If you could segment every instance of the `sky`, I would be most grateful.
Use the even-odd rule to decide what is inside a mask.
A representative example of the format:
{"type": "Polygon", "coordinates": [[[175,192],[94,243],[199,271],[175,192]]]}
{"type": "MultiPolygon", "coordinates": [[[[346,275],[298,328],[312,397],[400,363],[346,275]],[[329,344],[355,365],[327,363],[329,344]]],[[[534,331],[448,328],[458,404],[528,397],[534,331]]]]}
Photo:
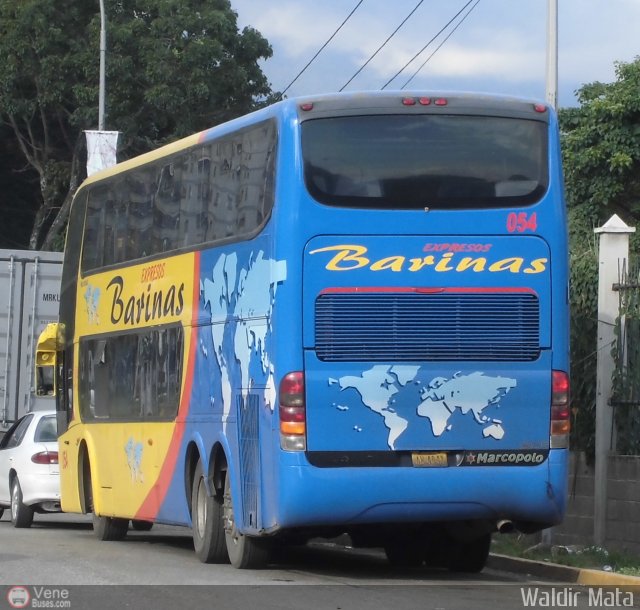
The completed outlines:
{"type": "MultiPolygon", "coordinates": [[[[393,80],[386,86],[388,90],[400,89],[417,72],[405,89],[436,91],[469,91],[513,95],[545,101],[546,93],[547,0],[480,0],[467,17],[418,72],[421,65],[474,4],[470,4],[449,27],[393,80]]],[[[379,90],[429,42],[466,4],[468,0],[424,0],[402,27],[351,82],[347,83],[418,4],[419,0],[364,0],[326,47],[286,92],[287,97],[339,91],[345,85],[344,91],[379,90]]],[[[563,107],[579,105],[574,92],[585,83],[616,81],[615,62],[630,62],[640,55],[640,0],[558,0],[558,106],[563,107]]],[[[260,63],[274,91],[283,91],[342,23],[357,4],[359,0],[230,0],[238,16],[238,28],[255,27],[273,47],[273,57],[260,63]]]]}

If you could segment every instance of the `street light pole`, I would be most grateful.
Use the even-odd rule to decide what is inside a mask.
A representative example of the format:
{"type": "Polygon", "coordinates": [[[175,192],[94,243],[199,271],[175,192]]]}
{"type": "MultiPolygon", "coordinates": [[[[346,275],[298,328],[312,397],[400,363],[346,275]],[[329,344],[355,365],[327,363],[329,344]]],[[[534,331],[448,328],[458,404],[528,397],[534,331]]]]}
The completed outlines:
{"type": "Polygon", "coordinates": [[[557,108],[558,67],[558,27],[557,0],[548,0],[547,29],[547,46],[546,69],[546,100],[549,105],[555,109],[557,108]]]}
{"type": "Polygon", "coordinates": [[[99,85],[99,106],[98,129],[100,131],[104,131],[105,99],[105,69],[106,47],[106,16],[104,4],[104,0],[99,0],[100,6],[100,17],[101,21],[100,34],[100,62],[99,85]]]}
{"type": "Polygon", "coordinates": [[[104,0],[99,0],[100,10],[100,40],[99,49],[100,53],[99,84],[98,130],[85,130],[87,145],[87,176],[91,175],[95,172],[112,166],[117,163],[117,151],[118,131],[105,131],[105,74],[106,52],[106,16],[104,0]]]}

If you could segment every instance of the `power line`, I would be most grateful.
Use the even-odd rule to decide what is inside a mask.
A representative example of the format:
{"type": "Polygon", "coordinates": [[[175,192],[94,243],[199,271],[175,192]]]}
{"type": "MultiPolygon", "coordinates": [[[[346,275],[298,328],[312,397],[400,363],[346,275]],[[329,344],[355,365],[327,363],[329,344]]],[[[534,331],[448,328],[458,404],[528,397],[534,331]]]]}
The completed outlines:
{"type": "Polygon", "coordinates": [[[446,30],[449,26],[474,0],[469,0],[443,27],[428,43],[424,45],[422,49],[417,53],[397,72],[380,88],[383,90],[403,71],[407,68],[407,66],[411,63],[429,46],[439,37],[442,32],[446,30]]]}
{"type": "Polygon", "coordinates": [[[401,87],[402,90],[409,84],[422,69],[426,64],[462,24],[478,4],[481,0],[476,0],[473,5],[444,39],[419,67],[414,73],[401,87]]]}
{"type": "Polygon", "coordinates": [[[418,3],[399,25],[392,33],[382,44],[352,76],[339,90],[340,92],[344,90],[349,84],[373,59],[379,52],[415,12],[423,2],[425,0],[420,0],[418,3]]]}
{"type": "Polygon", "coordinates": [[[359,0],[356,5],[349,14],[340,25],[329,38],[321,47],[303,68],[287,86],[281,93],[281,98],[286,92],[297,80],[306,70],[322,51],[331,41],[337,34],[359,7],[364,0],[359,0]]]}

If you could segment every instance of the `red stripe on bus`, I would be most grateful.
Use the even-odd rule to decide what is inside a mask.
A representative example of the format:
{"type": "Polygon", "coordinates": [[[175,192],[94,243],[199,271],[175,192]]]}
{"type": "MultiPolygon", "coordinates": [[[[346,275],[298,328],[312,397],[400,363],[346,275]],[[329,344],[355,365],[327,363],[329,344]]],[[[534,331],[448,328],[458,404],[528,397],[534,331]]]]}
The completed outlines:
{"type": "Polygon", "coordinates": [[[194,256],[194,280],[192,308],[192,317],[189,322],[191,338],[186,372],[185,385],[179,407],[178,414],[167,453],[162,465],[158,479],[137,511],[135,519],[155,518],[165,498],[172,481],[185,428],[184,423],[189,411],[194,374],[196,352],[198,341],[198,326],[194,323],[198,320],[200,291],[199,281],[200,253],[196,252],[194,256]]]}

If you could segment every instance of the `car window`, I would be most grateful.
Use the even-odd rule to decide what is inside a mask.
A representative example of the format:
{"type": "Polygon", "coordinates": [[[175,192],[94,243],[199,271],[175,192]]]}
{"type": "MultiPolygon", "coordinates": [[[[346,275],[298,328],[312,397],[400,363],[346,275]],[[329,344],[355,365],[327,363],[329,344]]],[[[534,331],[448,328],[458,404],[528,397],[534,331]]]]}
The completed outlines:
{"type": "Polygon", "coordinates": [[[34,438],[35,442],[53,442],[57,441],[57,428],[55,416],[46,416],[41,419],[37,426],[34,438]]]}
{"type": "Polygon", "coordinates": [[[14,428],[7,433],[8,439],[5,438],[3,443],[2,448],[11,448],[20,445],[33,418],[33,414],[28,414],[16,423],[14,428]]]}

